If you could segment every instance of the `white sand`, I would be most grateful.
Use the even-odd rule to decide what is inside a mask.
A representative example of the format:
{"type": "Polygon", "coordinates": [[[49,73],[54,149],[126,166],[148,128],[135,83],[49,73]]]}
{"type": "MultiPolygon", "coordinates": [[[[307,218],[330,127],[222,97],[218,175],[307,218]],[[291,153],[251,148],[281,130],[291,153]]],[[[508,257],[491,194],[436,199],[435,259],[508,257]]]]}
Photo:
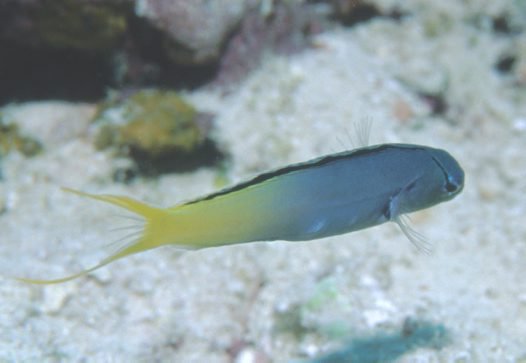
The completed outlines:
{"type": "MultiPolygon", "coordinates": [[[[517,362],[526,360],[526,162],[526,106],[524,92],[491,68],[503,49],[514,46],[511,40],[458,23],[432,40],[421,35],[424,16],[400,24],[384,19],[351,29],[331,32],[318,38],[316,48],[289,59],[271,59],[235,92],[223,98],[213,91],[198,91],[186,97],[201,109],[216,113],[217,139],[231,156],[230,175],[233,183],[271,168],[348,148],[355,121],[373,120],[372,141],[419,143],[446,149],[458,159],[466,172],[465,190],[458,198],[412,216],[415,228],[433,242],[434,252],[429,256],[417,253],[394,224],[306,243],[262,243],[182,253],[168,247],[119,261],[83,279],[47,287],[26,285],[7,279],[0,280],[0,361],[49,362],[70,361],[128,362],[133,361],[215,362],[245,362],[285,362],[337,347],[342,339],[398,329],[407,316],[441,323],[452,333],[452,342],[442,350],[422,349],[404,355],[400,362],[517,362]],[[414,94],[413,87],[437,91],[446,77],[449,87],[446,95],[450,108],[446,118],[432,117],[428,106],[414,94]],[[280,316],[296,316],[305,333],[297,336],[278,329],[280,316]]],[[[107,232],[121,222],[113,208],[59,191],[63,185],[93,192],[126,194],[163,207],[213,191],[216,171],[208,169],[140,181],[129,186],[112,184],[110,176],[115,163],[108,154],[94,151],[88,122],[92,106],[55,103],[33,103],[9,107],[3,112],[45,143],[46,153],[30,160],[14,154],[2,160],[4,180],[0,182],[1,271],[49,278],[73,272],[104,255],[98,247],[114,240],[120,234],[107,232]]]]}

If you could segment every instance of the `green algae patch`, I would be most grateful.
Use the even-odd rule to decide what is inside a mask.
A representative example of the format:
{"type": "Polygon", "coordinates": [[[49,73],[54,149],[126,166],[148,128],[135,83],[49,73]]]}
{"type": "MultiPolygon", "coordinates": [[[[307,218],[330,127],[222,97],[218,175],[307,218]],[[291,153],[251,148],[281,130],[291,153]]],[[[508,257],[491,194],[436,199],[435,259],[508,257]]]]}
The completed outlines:
{"type": "Polygon", "coordinates": [[[82,50],[97,51],[111,50],[123,37],[127,29],[127,14],[132,10],[121,4],[80,2],[73,0],[57,0],[48,2],[34,13],[33,20],[43,43],[59,48],[70,48],[82,50]]]}
{"type": "Polygon", "coordinates": [[[40,153],[43,148],[40,142],[26,135],[23,135],[16,124],[4,124],[0,119],[0,155],[6,155],[10,152],[17,151],[25,156],[30,157],[34,156],[40,153]]]}
{"type": "MultiPolygon", "coordinates": [[[[120,123],[110,122],[103,125],[96,138],[96,145],[99,150],[112,146],[119,148],[133,148],[144,152],[154,157],[173,152],[183,152],[188,153],[201,145],[204,141],[206,136],[204,131],[196,122],[197,111],[176,93],[172,91],[140,91],[130,97],[117,107],[119,112],[125,122],[120,123]]],[[[106,111],[114,109],[110,106],[106,111]]]]}
{"type": "Polygon", "coordinates": [[[210,164],[210,160],[216,158],[217,149],[211,143],[209,132],[211,128],[211,116],[197,111],[194,107],[185,101],[175,91],[141,90],[124,99],[108,100],[101,106],[95,121],[98,125],[95,141],[96,149],[111,149],[116,151],[118,155],[131,157],[142,172],[155,174],[165,172],[191,169],[198,166],[210,164]]]}

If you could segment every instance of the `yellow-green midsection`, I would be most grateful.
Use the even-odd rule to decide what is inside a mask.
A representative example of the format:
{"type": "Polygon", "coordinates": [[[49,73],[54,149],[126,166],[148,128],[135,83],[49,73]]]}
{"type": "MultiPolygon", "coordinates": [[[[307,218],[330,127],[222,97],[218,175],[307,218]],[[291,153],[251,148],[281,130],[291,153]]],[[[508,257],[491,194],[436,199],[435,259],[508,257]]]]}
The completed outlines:
{"type": "Polygon", "coordinates": [[[172,243],[197,247],[207,247],[247,242],[265,239],[274,222],[274,217],[271,206],[271,196],[268,191],[244,190],[211,199],[189,204],[175,209],[170,213],[173,216],[171,226],[166,229],[171,229],[175,239],[172,243]]]}

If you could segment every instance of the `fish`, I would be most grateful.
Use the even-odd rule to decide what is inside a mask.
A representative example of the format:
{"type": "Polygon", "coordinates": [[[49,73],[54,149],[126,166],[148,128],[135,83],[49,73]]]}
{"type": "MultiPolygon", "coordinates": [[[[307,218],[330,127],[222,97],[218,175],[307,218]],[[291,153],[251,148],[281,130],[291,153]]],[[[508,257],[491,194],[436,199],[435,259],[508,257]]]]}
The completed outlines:
{"type": "Polygon", "coordinates": [[[407,214],[453,199],[464,189],[464,171],[454,157],[444,150],[421,145],[389,143],[363,147],[327,155],[304,162],[293,164],[261,174],[247,181],[191,201],[166,208],[158,208],[124,196],[91,194],[68,188],[62,188],[68,192],[114,205],[125,209],[140,217],[142,225],[139,236],[128,242],[115,252],[92,267],[66,277],[48,280],[16,278],[20,281],[37,284],[49,284],[65,282],[83,276],[120,258],[170,244],[185,249],[198,249],[262,241],[307,241],[351,232],[390,222],[396,223],[411,242],[425,252],[428,248],[426,239],[408,225],[407,214]]]}

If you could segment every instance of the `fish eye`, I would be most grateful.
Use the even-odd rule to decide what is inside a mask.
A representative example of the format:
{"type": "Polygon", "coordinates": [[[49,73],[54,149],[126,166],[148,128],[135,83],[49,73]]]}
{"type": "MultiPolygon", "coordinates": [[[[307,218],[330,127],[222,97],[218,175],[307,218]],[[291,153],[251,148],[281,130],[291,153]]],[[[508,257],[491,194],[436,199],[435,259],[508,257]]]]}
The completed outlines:
{"type": "Polygon", "coordinates": [[[454,192],[458,189],[458,185],[455,184],[448,181],[446,184],[445,188],[448,193],[450,193],[454,192]]]}
{"type": "Polygon", "coordinates": [[[462,189],[463,185],[463,180],[462,182],[463,177],[459,180],[452,175],[448,173],[448,172],[437,158],[433,157],[433,159],[441,170],[443,172],[445,180],[445,185],[443,186],[444,190],[449,196],[453,195],[457,193],[462,189]]]}
{"type": "Polygon", "coordinates": [[[451,176],[452,175],[447,175],[445,189],[447,193],[454,193],[458,191],[460,187],[459,183],[456,182],[451,176]]]}

